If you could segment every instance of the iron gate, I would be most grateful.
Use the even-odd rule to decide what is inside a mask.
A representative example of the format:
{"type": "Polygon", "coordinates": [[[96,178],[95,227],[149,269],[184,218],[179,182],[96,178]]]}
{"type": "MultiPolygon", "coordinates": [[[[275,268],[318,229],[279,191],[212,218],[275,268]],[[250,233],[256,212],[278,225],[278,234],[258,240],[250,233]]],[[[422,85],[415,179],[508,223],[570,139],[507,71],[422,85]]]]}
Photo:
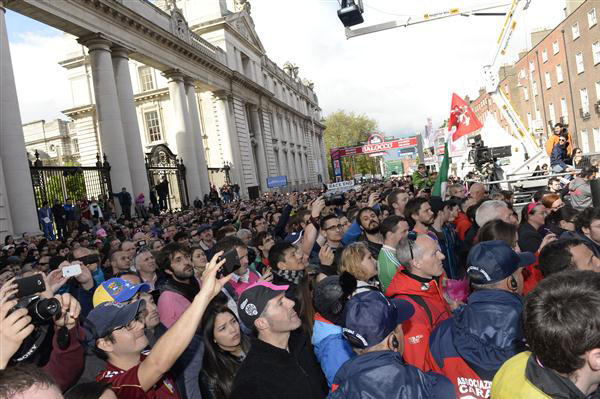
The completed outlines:
{"type": "Polygon", "coordinates": [[[97,162],[95,167],[73,166],[44,166],[40,159],[37,149],[35,155],[36,159],[33,163],[29,161],[30,170],[35,201],[38,210],[46,200],[51,206],[57,199],[61,204],[65,204],[67,197],[77,201],[85,197],[89,199],[93,197],[97,199],[101,196],[105,198],[109,198],[112,192],[110,173],[111,166],[108,162],[105,154],[102,162],[99,154],[96,156],[97,162]]]}
{"type": "Polygon", "coordinates": [[[149,184],[152,189],[160,183],[165,176],[168,184],[167,206],[169,211],[174,211],[184,209],[189,206],[188,190],[186,180],[186,169],[181,159],[178,159],[166,145],[160,144],[153,147],[150,152],[146,154],[145,161],[149,184]]]}

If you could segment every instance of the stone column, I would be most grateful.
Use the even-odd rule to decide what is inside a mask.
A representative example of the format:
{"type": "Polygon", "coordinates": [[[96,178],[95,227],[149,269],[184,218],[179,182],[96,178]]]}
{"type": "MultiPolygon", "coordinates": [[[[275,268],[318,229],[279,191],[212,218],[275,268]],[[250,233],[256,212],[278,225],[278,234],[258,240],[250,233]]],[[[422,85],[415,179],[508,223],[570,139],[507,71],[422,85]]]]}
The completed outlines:
{"type": "Polygon", "coordinates": [[[303,184],[304,180],[302,168],[301,163],[301,151],[298,147],[297,145],[295,146],[296,152],[294,158],[295,165],[298,178],[298,182],[299,184],[303,184]]]}
{"type": "Polygon", "coordinates": [[[251,117],[251,121],[253,126],[253,130],[255,134],[255,138],[257,142],[257,149],[256,154],[258,162],[258,169],[261,190],[264,192],[268,191],[268,188],[266,182],[268,175],[265,147],[263,138],[262,129],[260,121],[258,108],[255,106],[250,106],[251,117]]]}
{"type": "Polygon", "coordinates": [[[129,50],[123,47],[117,46],[111,48],[112,52],[112,58],[115,80],[121,115],[125,143],[128,157],[129,169],[132,181],[132,187],[131,191],[132,197],[136,198],[140,193],[144,193],[147,204],[149,204],[150,198],[149,184],[145,165],[143,148],[141,139],[132,87],[129,65],[129,50]]]}
{"type": "Polygon", "coordinates": [[[0,116],[0,159],[5,182],[7,203],[7,219],[13,223],[7,227],[11,234],[34,233],[39,233],[39,227],[31,177],[28,163],[16,88],[12,66],[5,19],[5,11],[0,0],[0,116]]]}
{"type": "Polygon", "coordinates": [[[194,82],[192,79],[185,79],[185,87],[187,98],[192,131],[192,135],[197,158],[198,170],[201,188],[203,194],[208,194],[210,191],[210,185],[204,147],[203,144],[203,134],[200,123],[200,118],[198,110],[198,105],[194,82]]]}
{"type": "Polygon", "coordinates": [[[322,170],[323,180],[325,183],[329,182],[328,169],[327,159],[326,159],[324,143],[321,135],[317,138],[318,142],[318,147],[319,155],[322,161],[322,167],[321,165],[322,170]]]}
{"type": "Polygon", "coordinates": [[[111,42],[100,35],[93,35],[86,37],[81,37],[78,42],[89,48],[90,62],[91,66],[98,123],[101,136],[102,151],[106,154],[111,165],[111,180],[114,192],[120,192],[123,186],[132,194],[132,200],[134,195],[126,144],[124,136],[120,106],[116,85],[110,50],[111,42]]]}
{"type": "Polygon", "coordinates": [[[169,93],[173,114],[172,127],[175,133],[177,151],[178,157],[182,158],[183,162],[186,167],[186,178],[190,203],[194,201],[196,197],[202,198],[202,193],[196,153],[196,149],[193,138],[193,133],[188,106],[188,101],[184,84],[184,75],[177,70],[170,70],[162,73],[168,80],[169,93]]]}
{"type": "Polygon", "coordinates": [[[232,138],[232,126],[231,116],[229,110],[229,99],[227,93],[221,91],[214,93],[217,105],[217,109],[219,114],[219,125],[220,133],[219,137],[221,144],[223,163],[228,162],[231,164],[230,175],[232,183],[239,183],[241,192],[242,186],[240,179],[240,175],[239,166],[240,160],[235,160],[233,154],[233,148],[234,142],[237,146],[237,134],[234,141],[232,138]]]}
{"type": "Polygon", "coordinates": [[[289,176],[288,179],[292,182],[291,186],[295,186],[298,184],[297,179],[294,160],[293,145],[290,145],[288,150],[287,151],[288,172],[289,176]]]}

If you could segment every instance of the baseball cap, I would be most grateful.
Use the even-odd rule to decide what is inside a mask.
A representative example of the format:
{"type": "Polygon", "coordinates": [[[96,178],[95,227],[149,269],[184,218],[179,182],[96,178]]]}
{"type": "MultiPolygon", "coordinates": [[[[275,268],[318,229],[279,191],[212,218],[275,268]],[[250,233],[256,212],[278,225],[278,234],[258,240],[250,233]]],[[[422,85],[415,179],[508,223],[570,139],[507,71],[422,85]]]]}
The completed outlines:
{"type": "Polygon", "coordinates": [[[398,325],[410,319],[414,313],[415,309],[409,302],[400,299],[392,300],[388,300],[381,292],[374,290],[370,290],[358,294],[352,297],[346,304],[344,311],[344,325],[343,332],[344,336],[352,346],[363,349],[376,345],[383,341],[398,325]]]}
{"type": "Polygon", "coordinates": [[[472,248],[469,253],[467,259],[467,275],[471,283],[483,285],[496,283],[508,277],[521,267],[534,263],[535,257],[531,252],[516,253],[505,241],[499,240],[492,240],[479,243],[472,248]]]}
{"type": "Polygon", "coordinates": [[[130,322],[136,318],[139,310],[144,302],[143,300],[138,300],[130,304],[114,302],[105,302],[92,309],[88,315],[84,325],[86,329],[86,342],[88,346],[94,346],[96,339],[106,336],[112,330],[116,328],[125,326],[130,322]]]}
{"type": "Polygon", "coordinates": [[[266,282],[257,282],[244,290],[241,294],[238,301],[238,311],[240,318],[246,327],[253,329],[255,320],[260,317],[266,306],[268,301],[276,297],[287,290],[289,286],[287,285],[276,285],[266,282]]]}
{"type": "Polygon", "coordinates": [[[292,245],[296,245],[299,242],[303,235],[303,231],[299,231],[301,232],[296,232],[288,234],[284,239],[285,242],[288,242],[292,244],[292,245]]]}
{"type": "Polygon", "coordinates": [[[335,275],[336,276],[328,276],[317,284],[313,295],[313,299],[315,310],[320,313],[323,317],[337,325],[343,324],[342,312],[344,304],[342,299],[344,295],[343,290],[339,282],[339,276],[335,275]]]}
{"type": "Polygon", "coordinates": [[[96,307],[101,304],[107,302],[125,302],[132,298],[137,292],[146,292],[150,291],[150,286],[146,283],[135,285],[121,278],[111,278],[98,286],[94,292],[93,297],[93,306],[96,307]]]}

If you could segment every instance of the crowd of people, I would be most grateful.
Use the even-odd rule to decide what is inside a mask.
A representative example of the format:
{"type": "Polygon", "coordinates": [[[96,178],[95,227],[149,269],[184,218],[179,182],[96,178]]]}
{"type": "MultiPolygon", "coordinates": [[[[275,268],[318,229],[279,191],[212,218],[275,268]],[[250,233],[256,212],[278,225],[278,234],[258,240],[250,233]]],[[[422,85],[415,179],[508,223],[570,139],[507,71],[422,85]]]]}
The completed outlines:
{"type": "Polygon", "coordinates": [[[444,196],[431,196],[434,179],[421,164],[413,176],[365,183],[340,195],[319,190],[288,193],[266,193],[256,200],[240,199],[238,189],[214,190],[190,209],[168,213],[160,206],[131,214],[132,198],[125,188],[114,195],[120,203],[118,216],[107,200],[47,205],[38,211],[45,236],[6,237],[0,255],[0,398],[134,399],[313,398],[600,398],[600,209],[593,207],[589,180],[597,177],[597,167],[587,166],[569,182],[553,179],[519,211],[513,206],[512,191],[487,192],[483,183],[468,184],[451,177],[444,196]]]}

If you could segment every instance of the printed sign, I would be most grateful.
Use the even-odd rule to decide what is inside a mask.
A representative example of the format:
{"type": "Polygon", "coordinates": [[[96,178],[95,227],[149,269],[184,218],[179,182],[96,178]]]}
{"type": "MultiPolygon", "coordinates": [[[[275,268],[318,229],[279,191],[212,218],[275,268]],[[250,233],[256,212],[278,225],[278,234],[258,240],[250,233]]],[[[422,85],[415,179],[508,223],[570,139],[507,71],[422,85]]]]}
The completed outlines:
{"type": "Polygon", "coordinates": [[[287,176],[277,176],[273,177],[268,177],[267,180],[267,187],[270,188],[285,187],[287,184],[287,176]]]}

